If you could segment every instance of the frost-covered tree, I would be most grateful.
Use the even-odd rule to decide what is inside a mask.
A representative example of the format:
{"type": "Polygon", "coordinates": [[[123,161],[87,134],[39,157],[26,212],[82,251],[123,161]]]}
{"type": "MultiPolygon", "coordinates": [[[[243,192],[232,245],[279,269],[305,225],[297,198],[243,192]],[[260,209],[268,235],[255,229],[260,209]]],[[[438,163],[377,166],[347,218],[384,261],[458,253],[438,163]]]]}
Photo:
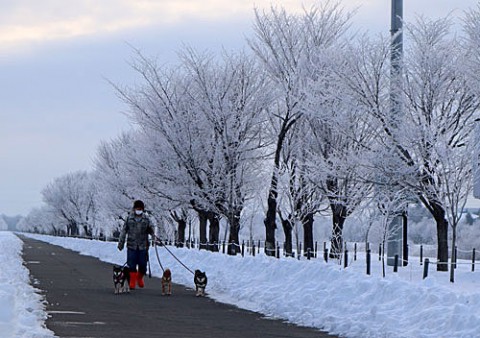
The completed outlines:
{"type": "MultiPolygon", "coordinates": [[[[278,208],[278,212],[285,235],[285,251],[289,257],[292,253],[292,230],[297,236],[300,225],[303,229],[303,235],[304,253],[308,256],[308,251],[313,252],[314,248],[313,228],[314,216],[322,207],[323,197],[322,193],[313,178],[309,164],[315,161],[311,161],[311,153],[309,150],[311,146],[311,140],[309,136],[308,127],[306,121],[299,121],[293,128],[302,128],[305,130],[293,132],[291,137],[285,140],[285,144],[282,148],[282,159],[279,178],[279,191],[280,195],[278,208]]],[[[296,241],[298,246],[300,242],[297,237],[296,241]]]]}
{"type": "Polygon", "coordinates": [[[266,216],[264,221],[266,234],[266,253],[272,256],[275,252],[275,241],[276,219],[279,189],[279,177],[282,158],[282,150],[287,139],[292,136],[295,124],[301,120],[304,113],[303,108],[306,81],[305,74],[309,72],[307,60],[313,55],[312,50],[317,51],[330,46],[342,35],[348,22],[348,18],[337,5],[328,2],[305,10],[303,14],[298,15],[290,14],[284,9],[271,8],[270,12],[255,11],[254,37],[248,41],[250,46],[267,71],[273,83],[272,90],[277,100],[270,110],[270,119],[272,127],[272,138],[275,143],[273,147],[273,170],[267,200],[267,207],[266,216]]]}
{"type": "Polygon", "coordinates": [[[265,112],[270,103],[269,87],[264,74],[252,58],[243,53],[231,54],[225,54],[219,62],[210,56],[200,54],[191,49],[186,49],[182,55],[182,59],[191,77],[192,84],[191,91],[195,109],[201,113],[207,124],[210,138],[210,151],[213,156],[208,163],[212,174],[210,178],[211,184],[216,189],[211,192],[215,195],[210,198],[214,203],[215,210],[225,217],[229,225],[229,253],[235,253],[239,251],[239,243],[240,217],[246,201],[254,196],[259,182],[260,165],[265,145],[261,134],[265,128],[265,112]]]}
{"type": "Polygon", "coordinates": [[[244,54],[226,55],[220,61],[206,54],[200,54],[189,48],[182,52],[181,63],[174,69],[158,67],[154,61],[139,55],[134,67],[144,79],[144,87],[118,91],[131,107],[131,117],[140,125],[148,147],[143,147],[147,159],[136,156],[135,164],[150,174],[145,176],[149,181],[142,185],[153,194],[162,193],[172,201],[176,200],[182,208],[188,203],[198,214],[200,222],[200,240],[203,247],[207,247],[206,220],[210,222],[210,241],[214,250],[218,250],[220,217],[225,216],[230,226],[230,240],[236,253],[238,246],[238,234],[240,227],[240,215],[245,201],[252,193],[255,183],[263,142],[259,135],[264,123],[262,115],[268,102],[268,94],[262,74],[252,60],[244,54]]]}
{"type": "MultiPolygon", "coordinates": [[[[158,144],[166,147],[168,156],[167,160],[163,162],[172,168],[173,172],[169,171],[167,175],[176,179],[171,183],[177,183],[179,188],[186,193],[183,198],[186,198],[198,214],[200,225],[200,241],[202,249],[207,247],[207,223],[213,203],[209,200],[210,194],[208,163],[211,157],[211,152],[207,142],[205,142],[206,129],[204,121],[193,107],[190,90],[191,82],[181,67],[170,69],[166,67],[159,67],[154,60],[149,60],[137,51],[137,58],[132,66],[142,78],[143,84],[135,88],[117,88],[121,97],[130,107],[130,114],[132,119],[153,142],[147,142],[150,146],[158,144]]],[[[154,156],[150,162],[158,160],[158,156],[154,156]]],[[[162,171],[156,170],[160,175],[162,175],[162,171]]],[[[154,185],[149,189],[157,189],[154,185]]],[[[211,229],[215,233],[219,234],[215,229],[211,229]]],[[[218,235],[214,237],[218,240],[218,235]]]]}
{"type": "Polygon", "coordinates": [[[0,214],[0,231],[4,230],[8,230],[8,225],[4,219],[2,214],[1,216],[0,214]]]}
{"type": "Polygon", "coordinates": [[[99,186],[103,187],[101,195],[102,205],[101,213],[105,216],[104,221],[108,223],[112,233],[117,234],[127,214],[131,209],[134,200],[140,199],[145,200],[147,211],[156,224],[158,231],[157,235],[164,237],[165,233],[170,233],[169,224],[164,221],[170,209],[178,207],[179,203],[175,196],[177,192],[172,181],[167,189],[165,182],[170,182],[169,178],[178,176],[179,172],[172,172],[168,163],[166,148],[157,143],[155,139],[139,130],[132,130],[128,133],[124,133],[119,137],[109,142],[105,142],[99,147],[95,161],[95,166],[99,181],[99,186]]]}
{"type": "Polygon", "coordinates": [[[134,179],[127,170],[128,154],[135,151],[136,145],[133,131],[129,133],[122,133],[117,137],[109,141],[104,141],[99,145],[94,162],[95,169],[101,189],[101,198],[103,207],[111,217],[113,219],[117,219],[125,216],[125,212],[131,208],[132,202],[135,198],[139,198],[139,190],[134,179]]]}
{"type": "Polygon", "coordinates": [[[32,209],[26,216],[19,221],[17,228],[20,232],[21,231],[46,234],[55,235],[67,235],[67,221],[60,219],[56,216],[51,208],[46,205],[43,206],[39,208],[32,209]]]}
{"type": "Polygon", "coordinates": [[[445,206],[447,219],[452,229],[450,280],[453,284],[455,270],[453,265],[457,258],[455,255],[455,248],[457,245],[457,230],[464,211],[467,200],[472,190],[472,148],[476,145],[472,144],[473,137],[470,137],[467,139],[463,140],[464,143],[456,147],[451,148],[447,147],[440,149],[442,153],[438,154],[441,159],[437,166],[439,177],[444,180],[441,182],[442,190],[438,193],[442,198],[443,205],[445,206]]]}
{"type": "Polygon", "coordinates": [[[468,84],[468,75],[464,68],[465,58],[465,50],[455,37],[450,36],[451,25],[448,19],[432,21],[419,18],[415,25],[407,26],[408,37],[412,42],[405,59],[405,79],[404,86],[405,122],[402,128],[403,136],[398,145],[399,153],[407,166],[414,169],[413,174],[400,182],[414,191],[425,206],[431,213],[437,224],[438,261],[442,264],[437,265],[438,271],[447,271],[448,251],[447,235],[448,231],[448,210],[454,203],[457,210],[463,202],[461,196],[470,185],[470,175],[457,176],[455,172],[459,163],[465,164],[465,152],[471,154],[468,142],[474,130],[474,121],[479,115],[479,96],[468,84]],[[446,200],[445,196],[451,196],[453,190],[456,196],[456,202],[446,200]]]}
{"type": "Polygon", "coordinates": [[[357,41],[348,42],[344,40],[338,41],[329,48],[317,48],[308,59],[309,71],[306,77],[308,85],[305,96],[305,109],[309,127],[310,141],[309,150],[309,177],[326,199],[332,215],[332,232],[330,257],[339,258],[343,250],[343,228],[346,220],[372,191],[373,181],[370,161],[372,151],[378,142],[378,126],[367,111],[380,111],[386,103],[385,78],[384,63],[387,55],[383,41],[371,41],[361,36],[357,41]]]}
{"type": "Polygon", "coordinates": [[[92,236],[96,221],[96,197],[97,189],[92,175],[85,171],[76,172],[64,175],[55,179],[42,190],[43,200],[54,215],[59,221],[67,224],[67,235],[73,236],[80,235],[80,232],[87,236],[92,236]]]}
{"type": "Polygon", "coordinates": [[[405,32],[407,44],[403,65],[404,73],[402,86],[396,88],[401,91],[403,113],[399,116],[392,116],[388,100],[388,79],[387,45],[382,43],[378,49],[369,49],[369,53],[360,55],[379,55],[366,63],[362,61],[360,68],[354,64],[350,76],[344,78],[355,94],[359,104],[366,108],[366,112],[375,118],[379,139],[379,147],[374,150],[379,160],[373,167],[376,176],[384,177],[383,182],[387,181],[401,189],[405,188],[414,194],[431,213],[437,224],[438,270],[447,271],[448,251],[447,235],[448,225],[446,206],[443,199],[446,178],[440,169],[444,158],[438,155],[448,153],[452,157],[462,152],[462,147],[473,130],[473,122],[478,112],[478,96],[468,85],[467,76],[463,66],[465,62],[465,51],[456,39],[450,35],[450,25],[447,19],[432,21],[420,18],[415,24],[408,25],[405,32]]]}

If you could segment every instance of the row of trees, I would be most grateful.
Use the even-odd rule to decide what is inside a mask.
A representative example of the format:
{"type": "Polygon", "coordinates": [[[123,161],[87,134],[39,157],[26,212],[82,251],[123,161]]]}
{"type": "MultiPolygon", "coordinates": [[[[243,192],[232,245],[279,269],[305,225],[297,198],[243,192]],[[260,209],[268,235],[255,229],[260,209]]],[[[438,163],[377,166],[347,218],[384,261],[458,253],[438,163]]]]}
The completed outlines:
{"type": "MultiPolygon", "coordinates": [[[[69,234],[112,235],[135,198],[144,198],[158,223],[166,224],[166,217],[174,221],[176,236],[184,242],[186,225],[193,219],[198,220],[200,241],[203,245],[220,243],[220,220],[226,220],[230,254],[238,251],[239,233],[245,213],[264,207],[266,254],[274,255],[278,220],[283,227],[287,252],[292,252],[292,232],[295,227],[303,227],[305,248],[313,248],[314,215],[327,212],[332,218],[331,256],[341,255],[344,222],[350,215],[380,210],[376,215],[388,223],[411,202],[421,202],[437,222],[438,262],[448,262],[447,234],[450,225],[454,232],[472,185],[473,134],[480,104],[479,79],[480,7],[465,14],[462,33],[454,33],[450,19],[429,20],[423,17],[405,25],[404,33],[406,43],[400,80],[393,78],[390,61],[391,39],[383,37],[372,38],[351,29],[352,13],[347,13],[337,4],[329,2],[305,10],[302,14],[291,14],[281,8],[255,12],[254,33],[247,41],[248,51],[223,52],[220,56],[187,48],[180,51],[178,63],[173,66],[161,65],[136,51],[132,66],[142,78],[135,86],[114,85],[118,95],[128,104],[132,130],[98,146],[94,171],[72,173],[56,179],[43,190],[45,207],[34,211],[24,220],[24,227],[35,227],[36,231],[61,231],[69,234]],[[390,96],[393,91],[403,108],[401,115],[392,113],[390,96]]],[[[447,265],[438,265],[438,270],[448,270],[447,265]]]]}

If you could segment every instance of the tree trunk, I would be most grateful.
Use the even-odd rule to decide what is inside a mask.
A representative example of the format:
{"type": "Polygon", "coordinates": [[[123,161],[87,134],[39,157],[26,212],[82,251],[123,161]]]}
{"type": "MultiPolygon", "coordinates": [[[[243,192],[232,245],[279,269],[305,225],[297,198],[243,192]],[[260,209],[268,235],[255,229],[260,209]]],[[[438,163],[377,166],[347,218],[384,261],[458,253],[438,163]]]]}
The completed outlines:
{"type": "Polygon", "coordinates": [[[240,252],[239,234],[240,226],[240,211],[235,211],[231,217],[229,217],[229,223],[230,227],[229,236],[228,255],[235,255],[240,252]]]}
{"type": "Polygon", "coordinates": [[[310,250],[310,254],[313,255],[314,251],[313,229],[314,218],[312,213],[308,213],[304,218],[302,221],[304,230],[304,256],[308,256],[308,250],[310,250]]]}
{"type": "Polygon", "coordinates": [[[280,165],[280,160],[283,143],[289,128],[293,125],[293,122],[286,118],[282,123],[282,127],[278,136],[274,161],[274,170],[273,170],[270,188],[268,193],[267,206],[268,207],[264,224],[266,229],[265,252],[267,256],[275,256],[276,251],[275,248],[275,240],[276,220],[278,190],[278,173],[280,165]]]}
{"type": "Polygon", "coordinates": [[[209,226],[209,237],[208,250],[215,252],[219,252],[219,233],[220,229],[219,222],[219,215],[213,212],[209,212],[208,214],[209,226]]]}
{"type": "Polygon", "coordinates": [[[200,239],[199,248],[202,249],[207,249],[207,227],[208,213],[204,211],[197,211],[199,219],[199,227],[200,239]]]}
{"type": "Polygon", "coordinates": [[[177,234],[177,241],[176,246],[179,247],[184,247],[185,240],[186,220],[182,218],[178,219],[177,220],[177,229],[178,227],[177,234]]]}
{"type": "Polygon", "coordinates": [[[282,226],[284,231],[285,239],[285,255],[288,257],[292,257],[293,255],[292,234],[293,227],[291,221],[288,219],[283,219],[282,222],[282,226]]]}
{"type": "Polygon", "coordinates": [[[346,219],[347,209],[345,206],[339,204],[331,203],[330,206],[331,206],[333,223],[331,246],[329,257],[331,258],[340,259],[343,249],[343,229],[344,223],[346,219]]]}
{"type": "Polygon", "coordinates": [[[448,271],[448,222],[445,216],[445,210],[440,204],[433,201],[429,201],[432,209],[432,214],[436,222],[437,228],[437,261],[443,264],[437,264],[437,271],[448,271]]]}
{"type": "Polygon", "coordinates": [[[79,234],[79,229],[77,223],[75,221],[71,221],[70,220],[68,228],[69,226],[68,232],[69,230],[69,236],[78,236],[79,234]]]}
{"type": "Polygon", "coordinates": [[[87,226],[89,225],[83,225],[85,236],[86,238],[90,238],[90,240],[93,236],[92,230],[87,226]]]}
{"type": "Polygon", "coordinates": [[[455,225],[453,226],[452,227],[452,243],[451,254],[450,273],[450,282],[453,283],[454,283],[455,277],[455,270],[454,266],[457,260],[455,246],[456,248],[456,225],[455,225]]]}
{"type": "Polygon", "coordinates": [[[265,252],[267,256],[275,256],[275,240],[276,220],[277,198],[277,181],[276,172],[274,172],[272,179],[271,186],[268,197],[267,203],[268,207],[265,220],[264,221],[266,231],[265,252]]]}

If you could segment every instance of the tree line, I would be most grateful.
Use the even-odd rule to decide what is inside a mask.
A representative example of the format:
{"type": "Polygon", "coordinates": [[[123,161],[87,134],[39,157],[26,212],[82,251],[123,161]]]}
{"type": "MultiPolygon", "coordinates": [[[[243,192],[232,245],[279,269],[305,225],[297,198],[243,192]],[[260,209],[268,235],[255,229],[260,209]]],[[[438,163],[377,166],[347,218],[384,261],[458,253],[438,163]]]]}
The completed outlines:
{"type": "MultiPolygon", "coordinates": [[[[286,253],[291,253],[293,229],[303,228],[305,251],[313,248],[314,216],[320,213],[331,216],[331,257],[340,257],[343,247],[343,230],[346,218],[354,214],[373,213],[387,225],[404,212],[408,203],[421,203],[436,220],[438,262],[448,263],[448,231],[451,226],[454,236],[465,203],[472,190],[476,152],[475,131],[480,105],[480,58],[480,6],[465,13],[459,32],[450,17],[433,20],[421,17],[404,24],[403,34],[406,42],[399,75],[391,71],[391,36],[372,37],[352,26],[353,13],[345,11],[339,3],[319,2],[314,6],[294,15],[279,7],[254,11],[253,34],[247,38],[245,50],[216,53],[186,47],[179,51],[175,65],[164,65],[134,49],[132,67],[141,78],[140,83],[129,85],[111,84],[127,106],[132,129],[100,144],[95,155],[93,170],[70,173],[55,179],[42,190],[44,206],[31,212],[18,227],[31,231],[91,236],[115,236],[134,199],[144,199],[156,223],[167,224],[174,222],[175,228],[164,228],[181,242],[185,241],[187,225],[193,221],[197,224],[201,246],[217,251],[221,240],[220,221],[228,225],[223,236],[229,242],[228,253],[238,253],[239,235],[246,212],[264,213],[265,251],[268,256],[276,254],[276,228],[284,229],[286,253]],[[390,95],[395,95],[402,109],[394,112],[390,95]]],[[[437,270],[446,271],[449,266],[440,264],[437,270]]]]}

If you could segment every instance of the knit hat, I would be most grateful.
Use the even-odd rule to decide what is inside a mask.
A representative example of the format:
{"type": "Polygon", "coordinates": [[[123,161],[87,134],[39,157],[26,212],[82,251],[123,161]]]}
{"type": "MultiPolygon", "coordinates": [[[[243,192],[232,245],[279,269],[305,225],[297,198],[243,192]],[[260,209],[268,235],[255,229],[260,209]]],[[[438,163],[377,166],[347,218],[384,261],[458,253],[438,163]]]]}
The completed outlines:
{"type": "Polygon", "coordinates": [[[140,209],[144,210],[145,206],[144,207],[144,202],[140,200],[136,200],[133,205],[133,209],[140,209]]]}

